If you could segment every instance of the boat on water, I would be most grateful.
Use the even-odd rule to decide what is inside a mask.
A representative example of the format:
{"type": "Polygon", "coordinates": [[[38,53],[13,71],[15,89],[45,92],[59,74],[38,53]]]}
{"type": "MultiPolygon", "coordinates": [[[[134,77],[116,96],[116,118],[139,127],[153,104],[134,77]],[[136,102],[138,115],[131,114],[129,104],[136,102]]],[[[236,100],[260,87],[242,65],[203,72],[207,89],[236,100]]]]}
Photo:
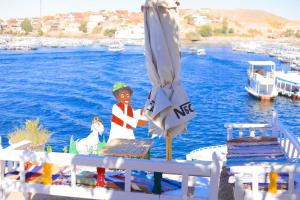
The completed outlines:
{"type": "Polygon", "coordinates": [[[248,93],[257,98],[261,100],[273,100],[277,95],[278,97],[278,92],[275,86],[275,74],[276,66],[274,62],[270,61],[250,61],[248,62],[250,66],[248,70],[248,82],[246,87],[245,88],[248,93]]]}
{"type": "Polygon", "coordinates": [[[200,56],[205,56],[206,54],[206,50],[204,49],[197,49],[196,52],[197,55],[200,56]]]}
{"type": "Polygon", "coordinates": [[[120,42],[114,42],[116,43],[109,44],[108,47],[108,51],[117,52],[125,50],[124,45],[120,42]]]}
{"type": "Polygon", "coordinates": [[[286,73],[284,72],[277,72],[276,75],[276,87],[280,95],[286,96],[291,98],[294,100],[300,100],[300,76],[299,72],[296,72],[290,71],[286,73]]]}
{"type": "Polygon", "coordinates": [[[195,54],[199,56],[203,56],[206,55],[206,50],[203,48],[202,48],[193,47],[189,48],[189,50],[191,54],[195,54]]]}

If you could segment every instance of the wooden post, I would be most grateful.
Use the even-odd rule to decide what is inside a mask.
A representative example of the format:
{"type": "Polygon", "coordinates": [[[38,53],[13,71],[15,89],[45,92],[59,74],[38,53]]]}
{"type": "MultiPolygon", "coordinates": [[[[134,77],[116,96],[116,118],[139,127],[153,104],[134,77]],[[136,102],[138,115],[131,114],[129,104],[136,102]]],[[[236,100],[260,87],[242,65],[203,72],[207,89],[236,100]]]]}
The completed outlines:
{"type": "Polygon", "coordinates": [[[166,135],[166,159],[167,161],[171,161],[172,159],[172,136],[166,135]]]}

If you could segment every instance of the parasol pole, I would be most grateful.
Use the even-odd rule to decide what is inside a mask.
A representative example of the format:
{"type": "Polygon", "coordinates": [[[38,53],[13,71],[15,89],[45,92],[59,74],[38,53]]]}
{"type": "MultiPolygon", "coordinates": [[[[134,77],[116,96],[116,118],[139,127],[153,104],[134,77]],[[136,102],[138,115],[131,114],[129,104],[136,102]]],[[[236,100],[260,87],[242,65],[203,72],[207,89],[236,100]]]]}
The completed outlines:
{"type": "Polygon", "coordinates": [[[172,159],[172,136],[168,134],[166,134],[166,159],[167,161],[171,161],[172,159]]]}

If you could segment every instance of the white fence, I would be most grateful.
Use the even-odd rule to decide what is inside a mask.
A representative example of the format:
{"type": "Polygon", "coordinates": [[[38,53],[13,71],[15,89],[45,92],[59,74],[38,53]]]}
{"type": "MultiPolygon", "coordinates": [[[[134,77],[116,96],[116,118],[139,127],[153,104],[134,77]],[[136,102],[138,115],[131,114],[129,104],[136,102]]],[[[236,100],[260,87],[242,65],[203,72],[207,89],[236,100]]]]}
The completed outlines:
{"type": "MultiPolygon", "coordinates": [[[[15,146],[0,150],[0,173],[1,195],[1,199],[5,199],[8,193],[12,191],[20,191],[26,193],[40,193],[52,195],[96,199],[149,199],[153,200],[166,199],[203,199],[216,200],[218,197],[218,187],[222,162],[218,158],[216,154],[213,155],[213,162],[172,161],[156,160],[147,160],[131,159],[111,157],[105,157],[86,155],[76,155],[65,153],[57,153],[35,152],[23,150],[14,150],[15,146]],[[131,191],[132,170],[152,172],[161,172],[167,174],[174,174],[182,176],[181,190],[181,194],[177,196],[166,195],[162,194],[160,195],[141,193],[131,191]],[[76,166],[96,167],[109,168],[125,170],[125,187],[124,191],[115,190],[99,187],[93,188],[80,186],[76,185],[76,166]],[[28,183],[25,180],[26,171],[23,164],[28,161],[33,162],[58,164],[58,165],[71,167],[71,185],[47,185],[28,183]],[[210,177],[209,194],[206,198],[202,198],[188,195],[189,179],[194,176],[201,177],[210,177]],[[20,173],[20,180],[16,181],[5,178],[5,173],[16,167],[20,173]]],[[[18,148],[26,145],[28,144],[17,145],[18,148]]]]}

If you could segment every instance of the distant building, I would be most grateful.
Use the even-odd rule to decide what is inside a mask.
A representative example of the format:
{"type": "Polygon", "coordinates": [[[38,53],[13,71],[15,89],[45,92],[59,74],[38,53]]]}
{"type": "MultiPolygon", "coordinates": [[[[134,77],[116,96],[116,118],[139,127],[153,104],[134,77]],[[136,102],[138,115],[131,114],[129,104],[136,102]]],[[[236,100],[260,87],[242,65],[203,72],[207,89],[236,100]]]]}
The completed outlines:
{"type": "Polygon", "coordinates": [[[41,22],[40,18],[33,18],[31,19],[31,23],[33,30],[33,32],[38,32],[41,28],[41,22]]]}
{"type": "Polygon", "coordinates": [[[210,21],[207,16],[203,16],[199,15],[201,16],[194,16],[193,19],[193,23],[196,25],[205,25],[209,23],[210,23],[210,21]]]}
{"type": "Polygon", "coordinates": [[[118,30],[117,30],[115,34],[115,38],[120,39],[143,39],[144,37],[144,29],[143,25],[137,25],[133,26],[127,26],[122,27],[118,30]]]}
{"type": "Polygon", "coordinates": [[[10,18],[7,22],[8,28],[12,33],[21,33],[22,31],[21,23],[25,20],[21,18],[17,19],[13,18],[11,20],[10,18]]]}
{"type": "Polygon", "coordinates": [[[52,23],[49,31],[52,32],[57,32],[64,31],[66,26],[67,26],[67,24],[66,19],[62,16],[57,16],[54,21],[54,23],[52,23]]]}
{"type": "Polygon", "coordinates": [[[105,17],[101,16],[103,15],[99,15],[93,14],[95,15],[90,15],[87,22],[87,31],[88,33],[92,33],[94,29],[102,23],[105,22],[105,17]]]}
{"type": "Polygon", "coordinates": [[[0,19],[0,32],[5,32],[7,28],[7,24],[4,20],[0,19]]]}
{"type": "Polygon", "coordinates": [[[72,22],[74,23],[68,23],[70,24],[66,25],[64,32],[64,33],[75,34],[79,34],[82,32],[79,30],[80,24],[76,22],[72,22]]]}

